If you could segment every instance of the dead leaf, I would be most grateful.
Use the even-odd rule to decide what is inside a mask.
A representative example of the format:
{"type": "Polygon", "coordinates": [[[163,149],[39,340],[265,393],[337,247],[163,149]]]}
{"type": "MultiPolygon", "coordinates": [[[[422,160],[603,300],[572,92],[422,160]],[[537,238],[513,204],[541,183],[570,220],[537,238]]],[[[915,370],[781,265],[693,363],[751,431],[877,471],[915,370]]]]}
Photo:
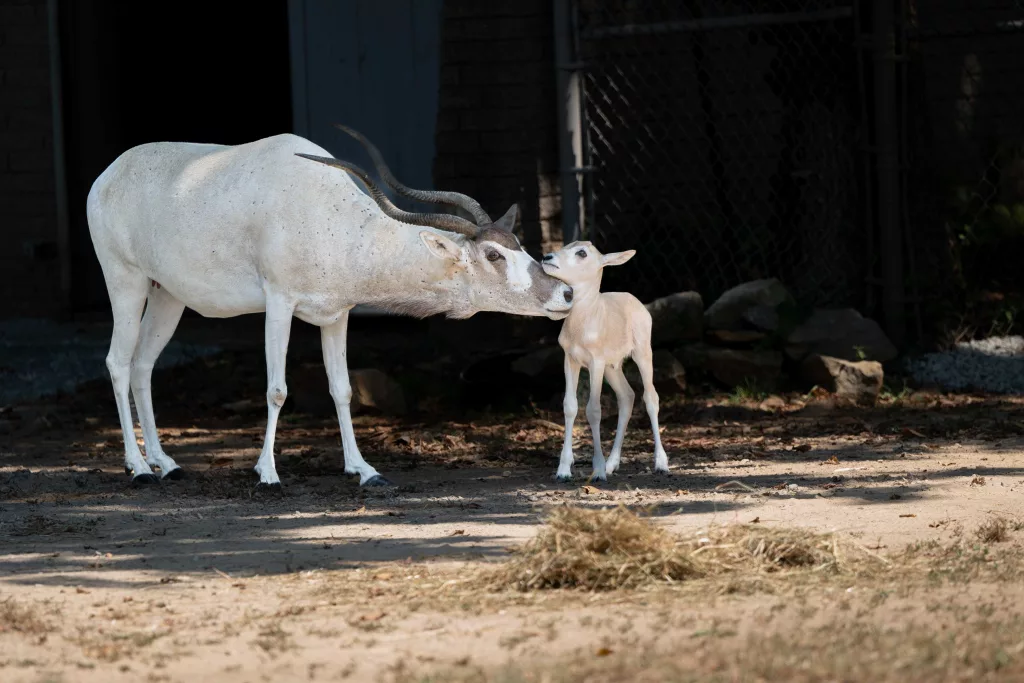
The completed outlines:
{"type": "Polygon", "coordinates": [[[370,613],[362,615],[357,619],[357,622],[362,623],[372,623],[380,620],[384,618],[388,613],[382,611],[380,612],[370,613]]]}
{"type": "Polygon", "coordinates": [[[458,529],[453,531],[450,535],[455,536],[461,535],[465,535],[465,530],[461,529],[458,529]]]}
{"type": "Polygon", "coordinates": [[[676,495],[679,496],[683,495],[687,495],[689,494],[689,490],[688,490],[681,489],[676,491],[676,495]]]}
{"type": "Polygon", "coordinates": [[[916,514],[911,513],[907,513],[905,514],[900,514],[899,517],[902,518],[915,518],[916,514]]]}
{"type": "Polygon", "coordinates": [[[752,524],[756,524],[761,522],[760,521],[759,515],[749,522],[752,524]]]}
{"type": "Polygon", "coordinates": [[[926,438],[924,434],[914,429],[908,427],[904,427],[902,431],[903,436],[911,436],[919,438],[926,438]]]}
{"type": "Polygon", "coordinates": [[[76,587],[76,593],[81,594],[87,594],[91,592],[81,587],[80,587],[76,587]]]}
{"type": "Polygon", "coordinates": [[[594,486],[584,485],[581,490],[585,494],[596,494],[600,492],[600,489],[594,486]]]}
{"type": "Polygon", "coordinates": [[[230,466],[233,461],[231,457],[222,456],[220,457],[216,457],[211,461],[210,466],[212,468],[222,468],[230,466]]]}
{"type": "Polygon", "coordinates": [[[612,654],[612,650],[606,647],[600,647],[596,652],[596,656],[601,657],[607,656],[612,654]]]}
{"type": "Polygon", "coordinates": [[[838,464],[839,462],[838,458],[834,455],[833,454],[826,462],[829,464],[838,464]]]}
{"type": "Polygon", "coordinates": [[[971,478],[970,486],[985,486],[987,482],[985,476],[975,475],[971,478]]]}

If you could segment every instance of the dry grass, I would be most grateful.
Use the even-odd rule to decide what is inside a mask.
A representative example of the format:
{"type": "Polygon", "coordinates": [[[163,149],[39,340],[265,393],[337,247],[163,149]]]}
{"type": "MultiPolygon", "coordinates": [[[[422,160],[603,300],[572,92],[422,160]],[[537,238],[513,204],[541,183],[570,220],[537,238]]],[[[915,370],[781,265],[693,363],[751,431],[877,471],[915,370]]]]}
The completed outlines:
{"type": "Polygon", "coordinates": [[[756,525],[734,525],[710,528],[691,538],[678,538],[650,520],[622,507],[607,510],[561,507],[552,512],[534,539],[516,551],[514,557],[500,568],[485,575],[485,582],[495,589],[513,588],[521,591],[556,588],[576,588],[596,591],[638,587],[654,583],[672,583],[706,577],[776,573],[792,569],[816,572],[837,570],[850,563],[874,562],[877,568],[887,566],[887,561],[833,534],[821,534],[801,529],[782,529],[756,525]]]}
{"type": "Polygon", "coordinates": [[[488,577],[494,587],[512,587],[522,590],[545,588],[584,588],[594,590],[629,588],[654,581],[680,581],[701,576],[703,571],[686,550],[671,534],[625,508],[603,510],[563,507],[554,510],[539,531],[537,537],[516,552],[512,560],[488,577]]]}
{"type": "Polygon", "coordinates": [[[1009,540],[1010,521],[1002,517],[992,517],[984,522],[976,529],[975,534],[976,538],[981,541],[987,543],[1004,542],[1009,540]]]}
{"type": "Polygon", "coordinates": [[[11,632],[37,636],[47,634],[55,629],[40,613],[40,610],[22,604],[11,598],[0,601],[0,633],[11,632]]]}

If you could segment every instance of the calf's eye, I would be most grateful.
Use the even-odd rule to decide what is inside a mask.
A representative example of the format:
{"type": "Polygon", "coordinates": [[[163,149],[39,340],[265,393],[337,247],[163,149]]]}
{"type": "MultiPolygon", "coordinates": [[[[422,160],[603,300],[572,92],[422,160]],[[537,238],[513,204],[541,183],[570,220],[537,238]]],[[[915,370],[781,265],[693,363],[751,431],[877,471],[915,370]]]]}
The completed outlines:
{"type": "Polygon", "coordinates": [[[580,258],[586,258],[587,254],[586,250],[581,249],[576,252],[576,256],[580,258]]]}

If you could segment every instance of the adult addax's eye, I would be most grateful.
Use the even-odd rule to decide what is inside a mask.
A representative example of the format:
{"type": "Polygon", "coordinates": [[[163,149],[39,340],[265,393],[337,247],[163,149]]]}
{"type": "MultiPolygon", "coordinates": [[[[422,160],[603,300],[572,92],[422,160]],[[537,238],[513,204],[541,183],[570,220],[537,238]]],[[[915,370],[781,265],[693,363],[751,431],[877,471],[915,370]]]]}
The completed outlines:
{"type": "Polygon", "coordinates": [[[487,252],[486,257],[488,261],[494,262],[503,259],[503,255],[496,251],[491,250],[487,252]]]}
{"type": "Polygon", "coordinates": [[[580,258],[586,258],[587,254],[586,250],[581,249],[576,252],[576,256],[580,258]]]}

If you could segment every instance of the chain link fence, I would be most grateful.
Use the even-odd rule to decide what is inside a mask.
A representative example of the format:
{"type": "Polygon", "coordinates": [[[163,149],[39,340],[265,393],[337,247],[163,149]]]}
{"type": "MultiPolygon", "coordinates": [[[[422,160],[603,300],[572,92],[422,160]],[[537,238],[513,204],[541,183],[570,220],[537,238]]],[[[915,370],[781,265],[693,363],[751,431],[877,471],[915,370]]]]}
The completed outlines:
{"type": "Polygon", "coordinates": [[[1024,268],[1020,267],[1024,250],[1024,3],[1020,0],[945,0],[941,2],[902,0],[902,17],[905,65],[903,97],[906,183],[905,217],[909,254],[918,261],[909,263],[920,316],[924,319],[925,335],[937,334],[949,343],[966,337],[1019,331],[1024,302],[1024,268]]]}
{"type": "Polygon", "coordinates": [[[582,70],[583,192],[583,235],[604,251],[638,249],[638,254],[628,265],[606,272],[608,289],[628,289],[645,300],[684,289],[698,290],[709,302],[730,287],[751,279],[778,276],[802,303],[818,305],[858,305],[863,298],[870,242],[864,237],[863,154],[864,101],[856,46],[856,7],[840,0],[574,0],[577,59],[582,70]]]}

